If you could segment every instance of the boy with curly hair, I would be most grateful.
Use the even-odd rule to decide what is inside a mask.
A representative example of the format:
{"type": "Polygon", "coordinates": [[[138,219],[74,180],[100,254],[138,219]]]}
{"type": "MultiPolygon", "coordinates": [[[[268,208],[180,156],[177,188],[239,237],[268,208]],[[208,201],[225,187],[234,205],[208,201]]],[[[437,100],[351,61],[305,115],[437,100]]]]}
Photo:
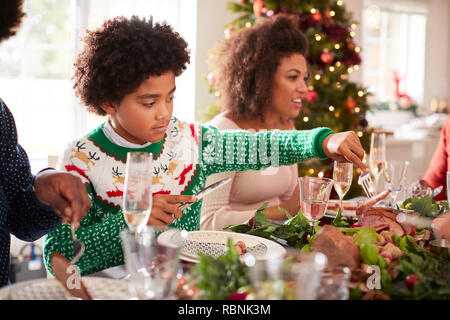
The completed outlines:
{"type": "MultiPolygon", "coordinates": [[[[70,143],[59,162],[59,167],[79,176],[85,183],[92,200],[92,206],[77,231],[77,236],[87,248],[77,264],[81,274],[88,274],[124,263],[119,232],[127,226],[121,213],[123,182],[127,153],[134,150],[153,153],[153,207],[149,221],[150,225],[169,225],[180,229],[199,230],[201,201],[196,202],[181,213],[178,202],[193,202],[191,195],[196,195],[204,186],[208,175],[225,171],[260,170],[274,164],[274,159],[282,166],[317,157],[351,161],[362,168],[366,168],[361,162],[364,152],[357,137],[348,133],[333,133],[329,128],[319,128],[307,131],[271,131],[252,134],[247,131],[220,131],[215,128],[184,122],[172,116],[174,94],[176,89],[175,77],[181,74],[189,60],[188,44],[169,25],[135,17],[128,18],[118,17],[107,21],[97,30],[87,32],[84,48],[75,60],[74,86],[76,94],[92,113],[108,116],[108,120],[99,127],[85,136],[70,143]]],[[[53,252],[59,252],[71,260],[73,253],[69,226],[64,225],[46,237],[44,252],[46,265],[51,273],[50,257],[53,252]]]]}

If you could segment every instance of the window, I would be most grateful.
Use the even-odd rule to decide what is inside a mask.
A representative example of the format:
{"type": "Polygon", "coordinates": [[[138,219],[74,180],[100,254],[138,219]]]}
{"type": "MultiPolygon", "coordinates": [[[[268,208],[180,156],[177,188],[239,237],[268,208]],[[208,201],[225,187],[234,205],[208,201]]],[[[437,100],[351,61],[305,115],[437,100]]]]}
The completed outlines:
{"type": "Polygon", "coordinates": [[[373,102],[388,102],[397,100],[396,91],[395,73],[400,80],[398,89],[402,92],[407,94],[420,106],[424,101],[424,82],[427,9],[425,1],[419,0],[400,0],[396,1],[378,0],[365,0],[362,19],[363,51],[363,82],[373,94],[373,102]]]}
{"type": "Polygon", "coordinates": [[[106,19],[121,15],[126,16],[137,15],[141,17],[153,16],[155,21],[165,20],[186,39],[191,50],[191,63],[186,70],[177,80],[177,91],[174,106],[174,115],[189,121],[194,121],[195,65],[196,15],[197,1],[169,0],[135,0],[131,2],[120,0],[25,0],[24,10],[27,14],[17,35],[2,44],[0,48],[0,96],[12,111],[16,121],[20,144],[26,149],[31,161],[34,173],[47,165],[47,155],[58,155],[62,153],[66,144],[71,140],[88,132],[100,124],[104,120],[87,113],[77,100],[72,89],[73,84],[70,78],[75,55],[82,45],[79,40],[84,34],[86,28],[91,29],[98,27],[106,19]]]}

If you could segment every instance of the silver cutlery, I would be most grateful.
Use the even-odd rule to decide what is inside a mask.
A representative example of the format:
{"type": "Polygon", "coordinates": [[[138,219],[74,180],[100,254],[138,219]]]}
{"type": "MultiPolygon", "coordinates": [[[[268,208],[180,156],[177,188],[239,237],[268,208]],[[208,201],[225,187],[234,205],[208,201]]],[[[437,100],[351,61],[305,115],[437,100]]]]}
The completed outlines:
{"type": "Polygon", "coordinates": [[[85,250],[85,246],[81,241],[77,239],[73,225],[72,223],[70,226],[71,230],[71,234],[73,243],[73,258],[70,262],[72,265],[76,264],[83,254],[85,250]]]}
{"type": "Polygon", "coordinates": [[[368,198],[371,198],[375,196],[376,194],[374,185],[369,172],[365,173],[362,171],[358,179],[358,184],[360,184],[362,186],[363,190],[368,198]]]}
{"type": "MultiPolygon", "coordinates": [[[[214,191],[228,183],[233,179],[229,177],[225,179],[224,179],[212,184],[209,186],[205,188],[195,195],[197,199],[197,201],[201,199],[210,193],[214,191]]],[[[189,207],[196,202],[192,202],[194,203],[186,203],[180,206],[178,209],[183,210],[189,207]]]]}
{"type": "Polygon", "coordinates": [[[436,197],[441,191],[442,191],[443,187],[442,185],[438,187],[434,189],[433,188],[432,194],[432,198],[436,197]]]}

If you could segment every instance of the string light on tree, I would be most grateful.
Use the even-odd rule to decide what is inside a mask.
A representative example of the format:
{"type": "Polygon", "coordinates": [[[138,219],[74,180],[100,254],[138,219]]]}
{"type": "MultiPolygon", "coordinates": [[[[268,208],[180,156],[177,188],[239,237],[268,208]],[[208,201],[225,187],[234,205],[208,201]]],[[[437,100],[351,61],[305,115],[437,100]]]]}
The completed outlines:
{"type": "Polygon", "coordinates": [[[228,39],[231,37],[232,29],[233,28],[226,28],[224,31],[225,38],[228,39]]]}

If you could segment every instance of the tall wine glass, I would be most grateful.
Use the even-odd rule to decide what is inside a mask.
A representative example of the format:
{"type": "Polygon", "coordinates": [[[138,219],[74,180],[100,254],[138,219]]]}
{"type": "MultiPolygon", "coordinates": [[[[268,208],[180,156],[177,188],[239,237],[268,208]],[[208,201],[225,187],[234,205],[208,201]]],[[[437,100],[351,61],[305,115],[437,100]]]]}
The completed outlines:
{"type": "Polygon", "coordinates": [[[447,170],[446,177],[446,188],[447,200],[449,204],[450,202],[450,172],[448,171],[447,170]]]}
{"type": "Polygon", "coordinates": [[[385,133],[372,133],[371,140],[369,162],[370,171],[374,178],[375,189],[378,194],[378,186],[381,175],[385,166],[386,160],[386,137],[385,133]]]}
{"type": "Polygon", "coordinates": [[[391,191],[392,202],[391,207],[395,207],[397,197],[402,188],[402,185],[406,177],[407,170],[409,166],[409,161],[391,160],[386,162],[386,166],[384,170],[384,174],[388,187],[391,191]]]}
{"type": "Polygon", "coordinates": [[[338,195],[340,200],[340,206],[341,212],[343,211],[342,202],[345,195],[348,191],[351,185],[353,177],[353,167],[352,163],[344,162],[340,162],[334,161],[333,177],[334,183],[334,188],[338,195]]]}
{"type": "Polygon", "coordinates": [[[129,228],[133,231],[139,231],[144,227],[145,227],[150,216],[152,205],[152,195],[151,191],[152,181],[152,154],[143,152],[129,152],[127,155],[127,159],[125,177],[123,203],[123,212],[125,220],[129,228]]]}
{"type": "MultiPolygon", "coordinates": [[[[314,226],[316,222],[322,218],[325,213],[330,195],[333,185],[333,180],[325,178],[311,177],[306,176],[298,178],[299,182],[300,204],[303,215],[309,220],[311,226],[314,226]]],[[[314,233],[314,227],[313,230],[314,233]]]]}

